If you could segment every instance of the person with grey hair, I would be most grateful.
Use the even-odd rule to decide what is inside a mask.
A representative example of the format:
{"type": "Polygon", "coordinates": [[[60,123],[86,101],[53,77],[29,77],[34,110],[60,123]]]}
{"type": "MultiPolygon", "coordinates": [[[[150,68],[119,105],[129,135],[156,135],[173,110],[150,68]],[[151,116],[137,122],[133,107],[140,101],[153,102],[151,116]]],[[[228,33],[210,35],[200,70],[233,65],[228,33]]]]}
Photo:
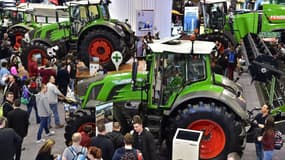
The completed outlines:
{"type": "Polygon", "coordinates": [[[16,147],[20,145],[21,141],[21,137],[11,128],[6,128],[7,123],[7,119],[4,117],[0,117],[0,151],[1,159],[6,160],[13,160],[14,156],[16,152],[16,147]]]}

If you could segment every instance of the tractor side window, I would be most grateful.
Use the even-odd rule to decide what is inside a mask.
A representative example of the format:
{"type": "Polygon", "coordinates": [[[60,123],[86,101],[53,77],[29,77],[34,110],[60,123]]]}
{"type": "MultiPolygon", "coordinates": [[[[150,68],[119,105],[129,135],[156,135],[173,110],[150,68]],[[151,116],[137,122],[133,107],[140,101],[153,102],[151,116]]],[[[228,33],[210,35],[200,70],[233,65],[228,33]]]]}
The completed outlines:
{"type": "Polygon", "coordinates": [[[193,55],[189,60],[187,67],[187,72],[188,76],[187,76],[188,81],[192,81],[190,82],[201,80],[206,78],[206,67],[205,62],[203,58],[203,56],[197,55],[193,55]]]}
{"type": "Polygon", "coordinates": [[[102,11],[102,16],[105,20],[109,20],[110,18],[109,13],[108,6],[104,5],[100,5],[101,13],[102,11]]]}
{"type": "Polygon", "coordinates": [[[83,6],[81,6],[80,9],[80,19],[82,20],[86,20],[87,19],[87,15],[86,8],[83,6]]]}
{"type": "Polygon", "coordinates": [[[89,15],[92,21],[93,20],[99,18],[99,14],[98,11],[97,6],[89,6],[89,15]]]}

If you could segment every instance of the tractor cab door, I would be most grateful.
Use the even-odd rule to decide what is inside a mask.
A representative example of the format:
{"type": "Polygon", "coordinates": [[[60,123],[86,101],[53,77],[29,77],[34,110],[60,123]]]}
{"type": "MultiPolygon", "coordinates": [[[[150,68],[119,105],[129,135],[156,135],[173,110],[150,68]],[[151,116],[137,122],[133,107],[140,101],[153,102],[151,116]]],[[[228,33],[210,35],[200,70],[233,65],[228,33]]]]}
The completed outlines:
{"type": "Polygon", "coordinates": [[[86,6],[80,5],[75,5],[70,8],[71,26],[71,33],[72,37],[78,37],[79,33],[81,30],[85,25],[88,21],[88,10],[86,6]]]}
{"type": "Polygon", "coordinates": [[[189,86],[193,83],[206,79],[206,61],[204,55],[175,54],[162,54],[157,56],[155,61],[154,68],[154,75],[152,83],[152,87],[151,91],[153,96],[152,99],[152,104],[160,107],[164,107],[168,108],[172,105],[177,97],[184,87],[189,86]]]}
{"type": "Polygon", "coordinates": [[[180,54],[161,54],[156,57],[156,60],[154,68],[154,73],[152,89],[153,95],[152,100],[152,104],[154,104],[160,107],[167,107],[171,105],[174,101],[177,95],[184,85],[185,79],[185,74],[186,72],[185,67],[186,61],[184,56],[180,54]]]}

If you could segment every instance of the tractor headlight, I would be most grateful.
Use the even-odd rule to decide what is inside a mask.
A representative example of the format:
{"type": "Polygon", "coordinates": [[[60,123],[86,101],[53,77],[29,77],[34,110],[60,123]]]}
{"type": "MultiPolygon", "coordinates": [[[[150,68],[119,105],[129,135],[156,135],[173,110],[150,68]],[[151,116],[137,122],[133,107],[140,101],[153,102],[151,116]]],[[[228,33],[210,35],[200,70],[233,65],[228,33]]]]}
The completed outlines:
{"type": "Polygon", "coordinates": [[[30,41],[30,37],[28,31],[27,33],[25,33],[23,40],[24,42],[29,43],[30,43],[31,39],[30,41]]]}

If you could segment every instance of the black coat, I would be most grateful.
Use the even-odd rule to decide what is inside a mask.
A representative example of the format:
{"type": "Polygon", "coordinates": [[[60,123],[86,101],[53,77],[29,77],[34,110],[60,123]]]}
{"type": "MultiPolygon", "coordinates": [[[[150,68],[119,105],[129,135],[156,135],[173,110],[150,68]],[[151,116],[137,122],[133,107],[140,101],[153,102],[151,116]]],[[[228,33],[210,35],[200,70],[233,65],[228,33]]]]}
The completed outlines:
{"type": "Polygon", "coordinates": [[[8,113],[13,110],[13,108],[12,103],[6,100],[7,101],[3,102],[2,106],[3,104],[3,116],[6,117],[7,117],[8,113]]]}
{"type": "Polygon", "coordinates": [[[140,150],[142,152],[144,160],[157,160],[156,151],[156,147],[153,136],[150,132],[144,129],[142,133],[139,136],[138,133],[134,132],[133,137],[134,135],[134,143],[133,147],[140,150]],[[142,140],[142,144],[139,144],[139,138],[143,139],[142,140]]]}
{"type": "Polygon", "coordinates": [[[103,160],[112,160],[112,157],[114,153],[114,148],[111,140],[104,135],[102,135],[98,134],[100,135],[91,138],[91,142],[90,146],[95,146],[101,149],[102,151],[102,156],[103,160]]]}
{"type": "Polygon", "coordinates": [[[106,136],[111,139],[112,143],[113,143],[114,149],[115,150],[119,148],[124,146],[124,137],[122,133],[118,131],[113,131],[108,133],[107,132],[106,136]]]}
{"type": "Polygon", "coordinates": [[[8,113],[7,117],[8,121],[8,125],[9,127],[14,129],[15,130],[17,134],[23,138],[27,135],[28,131],[29,121],[29,116],[27,112],[19,108],[16,108],[8,113]]]}
{"type": "Polygon", "coordinates": [[[6,160],[13,160],[14,155],[16,152],[16,147],[20,145],[22,140],[21,141],[21,137],[11,128],[1,128],[0,131],[0,151],[1,159],[6,160]]]}

